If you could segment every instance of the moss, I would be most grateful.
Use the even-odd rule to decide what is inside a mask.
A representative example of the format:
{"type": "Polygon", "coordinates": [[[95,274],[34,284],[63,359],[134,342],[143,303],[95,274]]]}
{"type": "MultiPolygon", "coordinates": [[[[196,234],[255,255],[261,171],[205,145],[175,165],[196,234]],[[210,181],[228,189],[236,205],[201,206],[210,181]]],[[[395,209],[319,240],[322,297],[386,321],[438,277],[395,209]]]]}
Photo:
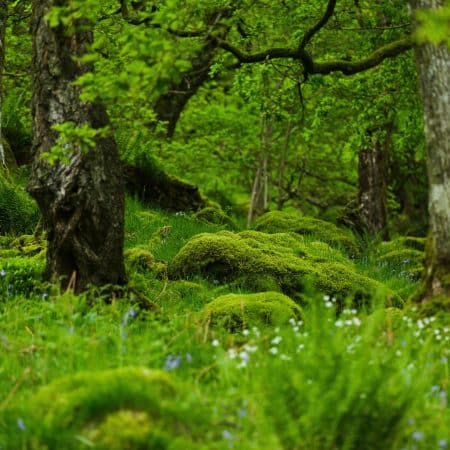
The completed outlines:
{"type": "MultiPolygon", "coordinates": [[[[200,275],[221,282],[232,282],[241,281],[244,287],[257,290],[258,285],[255,281],[269,279],[278,286],[280,290],[288,295],[293,296],[303,291],[306,285],[313,284],[324,292],[334,295],[343,296],[353,293],[371,296],[382,287],[380,283],[357,273],[353,265],[349,260],[325,261],[322,253],[318,258],[316,246],[311,248],[299,235],[282,233],[269,235],[255,231],[236,233],[225,231],[213,234],[200,234],[191,239],[179,252],[172,261],[170,268],[170,277],[179,278],[200,275]]],[[[343,258],[338,252],[329,250],[329,255],[334,258],[343,258]]]]}
{"type": "Polygon", "coordinates": [[[450,312],[450,296],[442,295],[438,295],[433,297],[426,299],[419,303],[415,305],[415,310],[414,315],[422,318],[427,317],[432,317],[432,316],[445,319],[444,323],[448,323],[448,320],[450,312]]]}
{"type": "Polygon", "coordinates": [[[141,450],[145,450],[149,448],[167,448],[167,437],[156,429],[151,419],[147,413],[139,411],[127,410],[122,410],[108,415],[102,423],[97,427],[91,430],[86,430],[85,434],[91,442],[96,444],[96,448],[112,450],[126,450],[130,449],[141,450]]]}
{"type": "Polygon", "coordinates": [[[264,293],[246,294],[230,294],[218,297],[206,306],[202,312],[203,320],[208,322],[212,325],[221,325],[231,331],[235,331],[247,327],[255,325],[266,325],[281,324],[287,322],[291,317],[300,318],[302,313],[301,308],[292,300],[288,297],[278,292],[262,292],[264,293]]]}
{"type": "Polygon", "coordinates": [[[378,251],[384,254],[397,250],[402,249],[412,249],[423,252],[425,252],[426,238],[415,237],[411,236],[403,236],[394,239],[390,241],[381,243],[379,247],[378,246],[378,251]]]}
{"type": "Polygon", "coordinates": [[[140,246],[129,249],[124,253],[126,263],[132,268],[136,270],[143,271],[150,271],[154,267],[155,261],[153,254],[144,246],[140,246]]]}
{"type": "Polygon", "coordinates": [[[349,231],[342,229],[331,223],[315,218],[290,214],[280,211],[271,211],[258,218],[253,227],[255,230],[269,233],[292,232],[302,235],[313,236],[316,240],[325,242],[335,247],[341,248],[349,255],[356,255],[360,253],[354,236],[349,231]]]}
{"type": "Polygon", "coordinates": [[[233,219],[228,216],[220,207],[208,206],[195,213],[194,217],[198,220],[209,223],[220,225],[224,225],[228,228],[232,230],[236,230],[237,226],[233,219]]]}
{"type": "Polygon", "coordinates": [[[39,212],[36,203],[30,198],[22,187],[13,183],[12,181],[8,179],[0,172],[0,234],[12,234],[17,235],[23,233],[33,233],[39,218],[39,212]]]}
{"type": "Polygon", "coordinates": [[[164,449],[181,448],[177,443],[184,442],[186,448],[197,448],[191,438],[196,432],[194,423],[190,424],[191,416],[185,413],[179,387],[166,372],[141,368],[129,367],[95,372],[83,372],[56,381],[41,389],[31,401],[28,409],[30,414],[41,418],[39,429],[33,430],[40,448],[57,449],[72,449],[79,448],[80,440],[91,443],[94,448],[113,450],[138,450],[152,448],[164,449]]]}
{"type": "Polygon", "coordinates": [[[32,256],[40,254],[44,250],[46,249],[46,241],[42,241],[42,240],[33,235],[23,235],[14,239],[11,243],[11,247],[17,250],[21,254],[27,256],[32,256]]]}

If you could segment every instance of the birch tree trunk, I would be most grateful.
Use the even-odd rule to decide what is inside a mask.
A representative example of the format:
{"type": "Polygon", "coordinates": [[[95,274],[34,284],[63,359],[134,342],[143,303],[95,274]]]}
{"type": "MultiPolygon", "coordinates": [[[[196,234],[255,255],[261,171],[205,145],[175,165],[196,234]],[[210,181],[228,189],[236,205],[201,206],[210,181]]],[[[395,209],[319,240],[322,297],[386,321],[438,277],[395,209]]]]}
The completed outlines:
{"type": "MultiPolygon", "coordinates": [[[[429,181],[429,196],[430,238],[427,253],[427,260],[423,288],[419,296],[423,299],[443,294],[450,295],[450,49],[445,45],[424,44],[416,47],[415,54],[424,109],[425,132],[427,151],[427,166],[429,181]]],[[[413,12],[422,9],[434,9],[444,6],[444,0],[410,0],[413,12]]]]}
{"type": "Polygon", "coordinates": [[[51,166],[40,156],[55,145],[57,135],[52,126],[70,121],[79,126],[86,124],[95,129],[108,126],[108,118],[103,105],[83,102],[79,99],[80,89],[72,83],[90,68],[79,61],[78,57],[84,54],[86,46],[92,39],[92,34],[83,27],[83,31],[75,31],[70,36],[64,27],[50,28],[45,18],[51,7],[68,5],[68,0],[33,0],[32,32],[33,36],[33,150],[34,160],[32,174],[28,189],[39,205],[48,232],[47,275],[50,279],[62,279],[63,287],[68,285],[78,292],[85,290],[90,285],[123,284],[125,280],[123,257],[124,223],[124,191],[119,156],[113,137],[97,138],[95,147],[86,153],[74,146],[70,149],[69,163],[59,162],[51,166]]]}

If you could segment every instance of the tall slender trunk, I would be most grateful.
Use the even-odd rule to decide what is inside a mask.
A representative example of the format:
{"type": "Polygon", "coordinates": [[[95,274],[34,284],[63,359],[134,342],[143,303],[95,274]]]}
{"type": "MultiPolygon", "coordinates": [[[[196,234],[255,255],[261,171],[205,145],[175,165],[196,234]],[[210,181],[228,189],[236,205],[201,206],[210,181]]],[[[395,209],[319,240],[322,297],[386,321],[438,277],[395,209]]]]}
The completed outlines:
{"type": "Polygon", "coordinates": [[[7,0],[0,0],[0,166],[4,166],[6,164],[5,155],[5,151],[3,146],[2,125],[3,95],[3,75],[5,55],[5,37],[6,33],[7,13],[7,0]]]}
{"type": "Polygon", "coordinates": [[[270,149],[270,141],[273,129],[272,124],[266,120],[263,113],[261,117],[261,147],[258,159],[252,191],[247,220],[248,227],[250,227],[255,218],[267,211],[268,207],[268,186],[269,182],[268,177],[268,161],[270,149]]]}
{"type": "Polygon", "coordinates": [[[387,167],[387,157],[390,127],[386,127],[386,137],[382,140],[377,134],[378,129],[369,131],[370,139],[369,145],[359,153],[358,176],[358,202],[360,215],[363,223],[368,233],[373,236],[380,235],[384,239],[388,239],[387,220],[387,167]]]}
{"type": "MultiPolygon", "coordinates": [[[[429,197],[430,239],[427,252],[426,268],[424,273],[423,288],[419,295],[423,299],[442,294],[449,295],[450,291],[450,93],[450,49],[445,45],[424,44],[416,47],[415,54],[424,109],[425,132],[427,152],[427,167],[429,182],[429,197]]],[[[444,0],[410,0],[413,12],[422,9],[434,9],[444,6],[444,0]]]]}
{"type": "Polygon", "coordinates": [[[86,289],[88,285],[122,284],[125,280],[123,257],[124,223],[124,193],[120,162],[113,137],[97,138],[95,148],[86,153],[72,145],[68,163],[59,162],[52,167],[40,157],[55,145],[57,134],[52,126],[70,121],[80,126],[86,124],[95,129],[108,126],[108,118],[104,107],[99,104],[82,102],[79,97],[80,89],[72,83],[90,68],[79,61],[93,37],[84,24],[83,31],[77,31],[69,35],[64,27],[50,28],[45,18],[51,7],[68,5],[68,0],[33,0],[32,32],[33,36],[33,148],[34,160],[32,173],[28,188],[40,207],[48,231],[47,276],[52,279],[62,279],[63,286],[71,285],[78,292],[86,289]]]}

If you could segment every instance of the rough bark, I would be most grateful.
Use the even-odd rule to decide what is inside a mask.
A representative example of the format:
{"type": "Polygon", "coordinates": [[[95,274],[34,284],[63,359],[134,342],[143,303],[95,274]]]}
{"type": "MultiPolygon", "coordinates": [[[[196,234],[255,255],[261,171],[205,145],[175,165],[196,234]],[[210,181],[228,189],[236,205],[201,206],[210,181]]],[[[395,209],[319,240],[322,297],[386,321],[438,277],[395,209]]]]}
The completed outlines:
{"type": "Polygon", "coordinates": [[[124,193],[120,162],[114,140],[110,137],[97,139],[95,148],[86,153],[73,146],[70,152],[68,163],[59,162],[52,167],[40,156],[51,149],[57,138],[57,133],[52,129],[53,125],[71,121],[78,125],[87,124],[95,129],[108,125],[108,119],[103,105],[81,102],[79,88],[73,85],[74,81],[90,68],[76,60],[85,52],[85,47],[93,39],[89,31],[78,31],[69,36],[63,27],[51,29],[44,17],[52,6],[63,6],[68,2],[64,0],[33,0],[32,32],[33,36],[33,152],[34,158],[32,174],[28,189],[40,207],[48,232],[47,274],[50,279],[62,279],[63,286],[72,286],[77,293],[86,289],[88,285],[123,284],[125,280],[123,257],[124,223],[124,193]]]}
{"type": "Polygon", "coordinates": [[[2,129],[2,109],[3,101],[2,103],[3,93],[3,71],[4,67],[5,47],[6,21],[7,23],[7,0],[0,0],[0,166],[5,165],[5,153],[3,144],[2,129]]]}
{"type": "Polygon", "coordinates": [[[386,208],[387,202],[387,140],[381,139],[372,130],[368,132],[371,136],[369,145],[359,153],[358,176],[358,198],[359,212],[366,231],[373,236],[379,235],[384,239],[388,239],[387,220],[387,212],[386,208]]]}
{"type": "MultiPolygon", "coordinates": [[[[416,46],[415,53],[421,92],[423,100],[426,144],[427,150],[427,167],[429,182],[429,195],[430,241],[428,247],[426,268],[424,272],[423,288],[420,295],[423,299],[443,294],[450,295],[450,49],[445,45],[424,44],[416,46]]],[[[435,9],[444,5],[444,0],[411,0],[410,4],[414,13],[419,9],[435,9]]]]}

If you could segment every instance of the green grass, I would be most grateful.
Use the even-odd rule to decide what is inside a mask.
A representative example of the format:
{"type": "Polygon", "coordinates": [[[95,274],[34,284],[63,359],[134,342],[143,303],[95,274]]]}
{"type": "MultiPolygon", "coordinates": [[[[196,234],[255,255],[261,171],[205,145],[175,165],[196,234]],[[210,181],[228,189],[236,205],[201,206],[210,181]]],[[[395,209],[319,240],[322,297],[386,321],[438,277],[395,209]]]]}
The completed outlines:
{"type": "MultiPolygon", "coordinates": [[[[23,263],[16,273],[12,266],[0,281],[0,445],[3,450],[142,449],[344,450],[413,450],[450,449],[450,336],[449,315],[424,319],[409,305],[403,310],[383,308],[384,299],[375,297],[373,303],[358,311],[346,308],[342,311],[334,300],[315,292],[305,293],[309,300],[300,321],[293,320],[285,325],[229,331],[203,320],[202,307],[221,295],[240,290],[201,279],[173,281],[155,278],[151,273],[130,273],[131,283],[158,307],[150,312],[136,306],[132,292],[124,298],[107,302],[94,290],[79,297],[42,284],[34,271],[25,271],[29,258],[23,257],[23,263]],[[164,376],[175,391],[158,390],[154,382],[146,382],[141,368],[149,369],[154,377],[164,376]],[[5,283],[7,275],[9,284],[18,276],[38,285],[40,289],[31,289],[18,282],[12,292],[5,283]]],[[[222,228],[197,222],[186,216],[143,210],[137,201],[128,199],[126,248],[149,244],[157,260],[169,261],[190,237],[202,232],[214,232],[222,228]],[[159,229],[172,226],[169,234],[160,239],[159,229]]],[[[385,283],[396,293],[412,292],[417,284],[394,267],[380,266],[370,251],[354,263],[359,271],[385,283]]],[[[0,271],[7,262],[0,258],[0,271]]]]}

